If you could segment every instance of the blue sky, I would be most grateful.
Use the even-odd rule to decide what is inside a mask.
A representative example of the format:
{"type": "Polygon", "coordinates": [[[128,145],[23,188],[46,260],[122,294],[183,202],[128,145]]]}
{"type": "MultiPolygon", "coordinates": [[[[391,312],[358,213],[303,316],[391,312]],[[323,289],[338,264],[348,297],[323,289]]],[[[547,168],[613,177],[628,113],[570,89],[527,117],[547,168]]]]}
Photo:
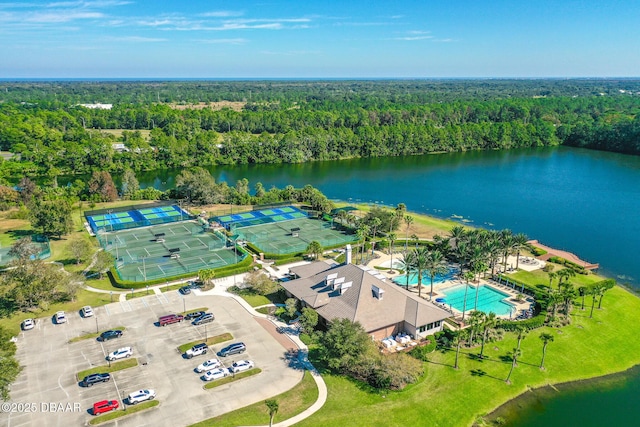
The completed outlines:
{"type": "Polygon", "coordinates": [[[636,0],[527,0],[419,0],[346,0],[342,1],[278,0],[246,1],[182,0],[9,1],[0,2],[0,78],[154,78],[324,78],[553,77],[640,77],[640,2],[636,0]]]}

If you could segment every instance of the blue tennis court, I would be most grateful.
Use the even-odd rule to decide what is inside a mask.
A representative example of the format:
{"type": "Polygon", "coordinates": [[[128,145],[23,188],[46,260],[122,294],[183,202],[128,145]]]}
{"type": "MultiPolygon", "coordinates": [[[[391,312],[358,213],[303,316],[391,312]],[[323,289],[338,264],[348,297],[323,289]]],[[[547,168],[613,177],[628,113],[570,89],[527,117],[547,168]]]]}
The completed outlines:
{"type": "Polygon", "coordinates": [[[176,205],[134,209],[120,208],[122,210],[115,212],[111,211],[85,212],[85,216],[87,221],[94,233],[101,231],[113,231],[148,226],[179,221],[193,218],[193,216],[176,205]]]}
{"type": "Polygon", "coordinates": [[[218,223],[230,231],[239,228],[297,219],[308,217],[306,213],[293,206],[286,206],[282,207],[266,209],[253,211],[221,216],[211,219],[218,223]]]}

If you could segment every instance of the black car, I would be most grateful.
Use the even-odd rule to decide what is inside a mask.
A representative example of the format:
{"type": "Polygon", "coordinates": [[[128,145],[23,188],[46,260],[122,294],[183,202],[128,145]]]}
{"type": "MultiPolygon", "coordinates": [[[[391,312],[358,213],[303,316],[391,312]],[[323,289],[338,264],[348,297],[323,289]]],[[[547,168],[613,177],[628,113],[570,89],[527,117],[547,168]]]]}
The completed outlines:
{"type": "Polygon", "coordinates": [[[122,335],[122,331],[120,330],[109,330],[104,332],[98,337],[98,341],[105,341],[121,337],[122,335]]]}
{"type": "Polygon", "coordinates": [[[192,320],[197,318],[205,314],[205,312],[203,311],[196,311],[194,312],[188,313],[184,316],[185,320],[192,320]]]}
{"type": "Polygon", "coordinates": [[[223,357],[230,355],[243,353],[246,349],[246,347],[244,343],[240,342],[241,343],[234,343],[220,350],[219,355],[223,357]]]}
{"type": "Polygon", "coordinates": [[[206,313],[195,319],[192,323],[194,325],[198,325],[207,323],[211,322],[215,320],[215,316],[211,313],[206,313]]]}
{"type": "Polygon", "coordinates": [[[95,373],[97,374],[92,374],[84,377],[82,381],[81,382],[82,386],[86,387],[90,387],[95,384],[103,382],[109,382],[111,377],[109,373],[95,373]]]}
{"type": "Polygon", "coordinates": [[[181,294],[186,295],[191,293],[191,287],[189,286],[184,286],[180,288],[179,291],[181,294]]]}

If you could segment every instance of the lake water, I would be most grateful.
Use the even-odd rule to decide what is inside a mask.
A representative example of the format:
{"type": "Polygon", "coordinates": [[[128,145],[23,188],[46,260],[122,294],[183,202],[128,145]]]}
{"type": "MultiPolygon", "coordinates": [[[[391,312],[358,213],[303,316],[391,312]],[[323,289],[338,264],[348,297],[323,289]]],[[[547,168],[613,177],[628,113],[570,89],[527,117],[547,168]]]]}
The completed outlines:
{"type": "MultiPolygon", "coordinates": [[[[259,181],[268,189],[273,185],[283,187],[289,184],[299,187],[310,184],[318,188],[330,198],[389,205],[405,203],[409,210],[445,218],[454,218],[472,225],[495,229],[509,228],[556,248],[570,251],[587,261],[600,263],[602,273],[632,286],[639,286],[640,264],[634,259],[640,248],[640,157],[560,147],[522,150],[457,153],[421,156],[343,160],[290,165],[252,165],[209,167],[216,181],[225,181],[232,185],[239,179],[247,177],[252,187],[259,181]]],[[[153,186],[160,189],[172,188],[178,171],[164,170],[144,173],[138,176],[142,186],[153,186]]]]}
{"type": "MultiPolygon", "coordinates": [[[[213,167],[209,169],[217,181],[225,180],[231,185],[245,176],[253,186],[259,181],[268,189],[273,185],[283,187],[289,184],[299,187],[310,184],[318,188],[330,198],[388,205],[405,203],[409,210],[445,218],[454,218],[476,226],[499,229],[509,228],[556,248],[570,251],[587,261],[600,263],[600,272],[636,289],[640,288],[640,263],[635,259],[640,250],[640,157],[571,148],[560,147],[523,150],[457,153],[425,156],[346,160],[292,165],[254,165],[213,167]]],[[[556,390],[544,389],[511,402],[500,409],[510,426],[531,426],[562,427],[576,425],[587,427],[607,425],[634,426],[640,424],[640,368],[627,373],[591,382],[560,386],[556,390]]],[[[141,185],[165,189],[173,186],[177,171],[166,170],[146,173],[139,176],[141,185]]]]}

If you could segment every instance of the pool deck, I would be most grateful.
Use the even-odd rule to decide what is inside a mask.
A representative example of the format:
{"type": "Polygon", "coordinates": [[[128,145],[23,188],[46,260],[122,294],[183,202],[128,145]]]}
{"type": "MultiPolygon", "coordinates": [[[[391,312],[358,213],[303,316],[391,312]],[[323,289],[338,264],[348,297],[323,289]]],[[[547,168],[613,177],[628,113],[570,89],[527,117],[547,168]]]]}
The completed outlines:
{"type": "MultiPolygon", "coordinates": [[[[466,326],[462,320],[462,312],[445,304],[437,303],[436,298],[445,297],[443,290],[458,285],[466,283],[458,278],[440,283],[434,283],[434,292],[430,301],[430,286],[429,280],[422,284],[423,288],[421,294],[422,298],[431,302],[435,305],[452,313],[456,321],[464,327],[466,326]]],[[[480,278],[479,283],[482,285],[489,286],[509,295],[506,301],[515,307],[513,314],[513,319],[524,310],[529,309],[531,301],[529,297],[525,298],[523,302],[517,302],[515,299],[520,292],[510,287],[485,280],[480,278]]],[[[376,251],[377,258],[370,261],[367,266],[373,268],[383,265],[388,265],[391,260],[391,256],[386,253],[376,251]]],[[[524,257],[520,256],[519,269],[532,270],[542,268],[544,262],[540,261],[534,264],[523,263],[524,257]]],[[[390,273],[386,270],[375,270],[384,275],[390,280],[398,276],[398,272],[390,273]]],[[[507,261],[515,266],[516,262],[516,257],[509,257],[507,261]]],[[[418,294],[417,286],[410,286],[409,291],[418,294]]],[[[394,254],[393,260],[401,259],[401,254],[394,254]]],[[[509,314],[497,317],[504,319],[510,319],[509,314]]],[[[470,285],[477,285],[477,282],[470,282],[470,285]]],[[[467,310],[465,318],[468,318],[469,310],[467,310]]]]}

